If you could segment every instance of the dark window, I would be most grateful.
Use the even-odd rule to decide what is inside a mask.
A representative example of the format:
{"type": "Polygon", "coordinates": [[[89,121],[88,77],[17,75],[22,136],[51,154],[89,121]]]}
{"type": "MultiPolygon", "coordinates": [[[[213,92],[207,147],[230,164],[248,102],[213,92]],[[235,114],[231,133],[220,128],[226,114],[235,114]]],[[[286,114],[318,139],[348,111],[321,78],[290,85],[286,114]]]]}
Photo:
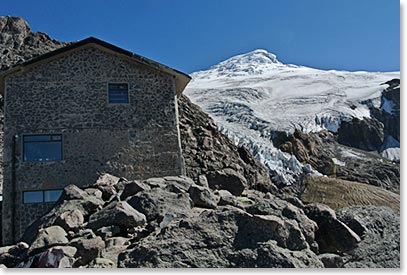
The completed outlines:
{"type": "Polygon", "coordinates": [[[31,191],[27,192],[24,192],[23,195],[23,201],[25,204],[30,203],[42,203],[43,201],[43,192],[41,191],[31,191]]]}
{"type": "Polygon", "coordinates": [[[108,84],[108,91],[109,103],[112,104],[127,104],[129,103],[128,84],[121,84],[115,83],[117,84],[108,84]]]}
{"type": "Polygon", "coordinates": [[[23,149],[24,161],[47,161],[62,160],[62,135],[25,135],[23,138],[24,147],[23,149]]]}
{"type": "Polygon", "coordinates": [[[57,201],[60,197],[62,193],[62,190],[46,190],[48,191],[44,191],[44,201],[47,202],[53,202],[57,201]]]}
{"type": "Polygon", "coordinates": [[[35,203],[52,202],[56,202],[60,197],[62,193],[62,189],[58,189],[56,190],[48,190],[42,191],[44,190],[38,191],[31,191],[23,192],[23,200],[24,204],[35,203]]]}

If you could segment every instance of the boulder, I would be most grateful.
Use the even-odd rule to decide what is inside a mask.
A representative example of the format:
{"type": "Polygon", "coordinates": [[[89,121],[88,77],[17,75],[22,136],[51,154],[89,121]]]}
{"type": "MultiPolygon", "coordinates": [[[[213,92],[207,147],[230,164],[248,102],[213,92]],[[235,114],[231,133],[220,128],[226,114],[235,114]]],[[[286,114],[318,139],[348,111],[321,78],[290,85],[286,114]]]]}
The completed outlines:
{"type": "Polygon", "coordinates": [[[219,196],[218,205],[221,206],[230,205],[235,206],[241,208],[243,207],[240,203],[235,196],[232,195],[229,191],[225,190],[216,190],[214,194],[218,196],[219,196]]]}
{"type": "Polygon", "coordinates": [[[93,214],[89,218],[88,227],[92,229],[97,229],[105,226],[116,225],[125,230],[127,228],[131,227],[142,226],[146,223],[146,219],[145,215],[139,212],[129,205],[127,202],[122,201],[120,202],[113,202],[101,210],[93,214]]]}
{"type": "Polygon", "coordinates": [[[207,188],[200,186],[196,185],[192,185],[188,190],[190,198],[191,198],[193,202],[196,207],[208,208],[212,209],[216,208],[218,202],[214,194],[207,188]]]}
{"type": "Polygon", "coordinates": [[[343,258],[340,256],[336,254],[328,253],[324,253],[326,254],[322,254],[318,255],[318,257],[324,265],[325,268],[340,268],[343,266],[344,262],[343,258]]]}
{"type": "Polygon", "coordinates": [[[24,242],[20,242],[15,245],[8,246],[4,247],[0,247],[0,264],[4,265],[9,268],[14,267],[20,262],[26,258],[29,246],[25,243],[24,242]]]}
{"type": "Polygon", "coordinates": [[[311,246],[315,246],[314,242],[315,240],[315,232],[316,232],[318,228],[317,223],[306,216],[302,209],[298,208],[291,204],[287,204],[283,209],[282,211],[282,215],[287,218],[290,219],[297,221],[299,226],[305,237],[307,241],[311,246]]]}
{"type": "Polygon", "coordinates": [[[196,184],[206,188],[209,188],[209,185],[207,179],[205,175],[199,175],[196,184]]]}
{"type": "Polygon", "coordinates": [[[90,262],[87,267],[90,268],[116,268],[116,265],[112,260],[103,258],[96,258],[90,262]]]}
{"type": "Polygon", "coordinates": [[[149,191],[144,191],[140,192],[133,196],[127,199],[127,201],[133,208],[142,213],[146,216],[148,222],[157,219],[162,219],[165,214],[170,214],[183,215],[187,213],[192,207],[192,203],[188,194],[184,192],[180,193],[175,193],[159,188],[154,188],[149,191]]]}
{"type": "Polygon", "coordinates": [[[193,180],[190,178],[183,176],[166,176],[168,177],[164,177],[166,186],[171,185],[173,185],[186,192],[189,190],[190,186],[194,185],[195,184],[193,180]]]}
{"type": "Polygon", "coordinates": [[[240,229],[236,244],[237,247],[250,247],[257,244],[259,242],[264,242],[270,240],[275,240],[280,247],[287,248],[291,250],[299,250],[307,248],[307,244],[304,236],[299,228],[297,222],[285,220],[273,215],[255,215],[253,216],[245,216],[241,220],[239,227],[240,229]]]}
{"type": "Polygon", "coordinates": [[[317,223],[318,229],[315,235],[315,239],[318,244],[320,253],[341,253],[349,251],[354,248],[361,240],[359,236],[342,222],[337,219],[334,211],[327,206],[322,204],[309,204],[304,207],[304,211],[306,215],[317,223]]]}
{"type": "Polygon", "coordinates": [[[66,231],[74,230],[82,226],[84,222],[84,217],[81,211],[77,209],[67,211],[63,213],[56,219],[55,224],[60,226],[66,231]]]}
{"type": "Polygon", "coordinates": [[[74,267],[82,266],[87,264],[94,259],[100,256],[102,251],[105,247],[105,244],[101,237],[97,237],[92,239],[77,238],[72,240],[69,244],[70,245],[78,249],[76,253],[74,257],[78,260],[74,263],[74,267]]]}
{"type": "Polygon", "coordinates": [[[97,229],[96,232],[97,235],[102,237],[104,239],[109,238],[115,236],[117,236],[121,231],[120,227],[116,225],[111,225],[109,226],[105,226],[97,229]]]}
{"type": "Polygon", "coordinates": [[[68,243],[67,234],[63,228],[59,226],[51,226],[44,229],[40,229],[34,241],[31,245],[28,252],[30,255],[38,253],[38,251],[42,251],[50,247],[61,244],[66,244],[68,243]]]}
{"type": "Polygon", "coordinates": [[[220,189],[229,191],[231,193],[236,196],[239,196],[244,190],[247,184],[246,179],[239,173],[234,170],[229,168],[225,168],[225,169],[218,171],[208,173],[206,177],[210,188],[220,190],[220,189]]]}
{"type": "Polygon", "coordinates": [[[50,248],[46,250],[29,258],[26,262],[22,262],[18,267],[27,268],[72,268],[75,260],[74,256],[77,250],[75,247],[69,246],[55,246],[57,247],[50,248]]]}
{"type": "Polygon", "coordinates": [[[110,185],[101,185],[99,186],[98,187],[98,191],[99,189],[102,193],[102,198],[104,201],[108,201],[114,196],[118,193],[117,192],[114,186],[110,185]]]}
{"type": "Polygon", "coordinates": [[[102,173],[104,174],[101,174],[94,184],[95,187],[104,186],[114,186],[119,183],[120,179],[120,178],[106,173],[102,173]]]}
{"type": "Polygon", "coordinates": [[[103,199],[103,195],[102,191],[96,188],[86,188],[84,191],[90,195],[91,195],[99,199],[103,199]]]}
{"type": "Polygon", "coordinates": [[[109,248],[115,246],[126,246],[130,245],[130,243],[129,238],[121,237],[114,237],[112,238],[108,238],[106,241],[106,248],[109,248]]]}
{"type": "Polygon", "coordinates": [[[400,268],[400,215],[390,208],[381,206],[354,206],[337,210],[337,218],[346,223],[349,227],[353,226],[356,231],[362,230],[363,234],[363,238],[356,248],[347,253],[346,261],[343,267],[350,268],[360,267],[365,268],[400,268]]]}
{"type": "Polygon", "coordinates": [[[124,189],[120,197],[122,201],[123,200],[126,200],[125,199],[138,193],[139,192],[143,191],[147,191],[151,189],[147,184],[137,181],[131,181],[126,183],[125,184],[124,189]]]}

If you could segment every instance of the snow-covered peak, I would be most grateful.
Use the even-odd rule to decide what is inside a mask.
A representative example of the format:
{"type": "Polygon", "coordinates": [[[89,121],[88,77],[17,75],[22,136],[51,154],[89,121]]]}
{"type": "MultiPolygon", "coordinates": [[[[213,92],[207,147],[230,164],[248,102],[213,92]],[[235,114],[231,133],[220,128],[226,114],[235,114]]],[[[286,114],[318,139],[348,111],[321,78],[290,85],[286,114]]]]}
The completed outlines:
{"type": "Polygon", "coordinates": [[[279,62],[275,54],[271,53],[266,50],[262,49],[257,49],[247,53],[234,56],[211,67],[206,71],[197,72],[191,75],[194,77],[205,77],[205,75],[209,75],[218,77],[222,76],[229,77],[243,76],[256,75],[262,74],[269,71],[277,68],[284,65],[280,62],[279,62]]]}

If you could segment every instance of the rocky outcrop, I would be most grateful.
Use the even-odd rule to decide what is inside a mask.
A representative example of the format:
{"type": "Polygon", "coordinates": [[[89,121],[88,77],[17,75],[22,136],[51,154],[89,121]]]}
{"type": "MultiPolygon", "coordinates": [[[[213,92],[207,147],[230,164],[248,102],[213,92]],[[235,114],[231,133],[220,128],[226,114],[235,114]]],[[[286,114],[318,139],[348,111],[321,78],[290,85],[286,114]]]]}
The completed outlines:
{"type": "Polygon", "coordinates": [[[360,207],[354,207],[344,208],[337,211],[337,217],[346,224],[353,230],[362,234],[362,240],[356,248],[343,257],[344,261],[344,267],[351,268],[400,268],[400,218],[398,213],[387,207],[364,206],[360,207]]]}
{"type": "Polygon", "coordinates": [[[375,151],[379,150],[384,141],[384,126],[381,122],[374,118],[365,118],[361,120],[357,118],[354,118],[350,121],[343,121],[340,126],[338,130],[338,142],[345,145],[368,151],[375,151]]]}
{"type": "Polygon", "coordinates": [[[0,70],[4,70],[11,66],[28,60],[40,55],[56,49],[68,44],[68,43],[61,42],[50,38],[47,34],[39,32],[33,32],[27,22],[22,18],[10,16],[0,16],[0,51],[1,55],[0,62],[0,70]]]}
{"type": "Polygon", "coordinates": [[[389,86],[385,89],[384,89],[380,97],[380,105],[373,103],[374,99],[361,102],[369,106],[371,118],[364,118],[363,120],[355,119],[341,124],[338,130],[338,141],[343,144],[369,151],[378,151],[385,157],[398,163],[400,156],[399,150],[400,146],[400,79],[393,79],[381,84],[389,86]],[[390,148],[398,153],[383,152],[390,148]]]}
{"type": "Polygon", "coordinates": [[[309,204],[304,207],[305,214],[311,219],[317,223],[318,229],[316,232],[315,238],[319,246],[319,253],[343,253],[352,250],[361,240],[357,234],[337,218],[335,212],[327,206],[322,204],[309,204]]]}
{"type": "Polygon", "coordinates": [[[277,141],[281,150],[294,155],[298,160],[304,164],[309,164],[315,169],[321,173],[328,176],[350,181],[364,183],[380,187],[399,194],[400,184],[400,164],[389,161],[376,153],[372,153],[338,144],[335,134],[326,131],[322,131],[315,133],[306,133],[296,130],[293,134],[286,136],[280,135],[277,141]]]}

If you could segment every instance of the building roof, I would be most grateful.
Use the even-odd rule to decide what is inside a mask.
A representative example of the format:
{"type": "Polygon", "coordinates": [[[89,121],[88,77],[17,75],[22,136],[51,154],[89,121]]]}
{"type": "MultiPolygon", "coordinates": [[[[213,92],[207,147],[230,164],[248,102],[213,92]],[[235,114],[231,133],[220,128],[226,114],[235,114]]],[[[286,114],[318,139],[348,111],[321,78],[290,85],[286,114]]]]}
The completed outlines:
{"type": "Polygon", "coordinates": [[[0,73],[0,93],[4,96],[4,79],[6,76],[32,66],[40,62],[45,62],[49,60],[63,55],[73,50],[90,46],[94,46],[114,53],[125,58],[131,59],[133,61],[140,63],[157,70],[174,76],[176,85],[176,91],[178,96],[181,94],[191,79],[190,76],[182,72],[152,60],[121,48],[94,37],[88,37],[88,38],[72,43],[66,46],[39,56],[22,63],[13,66],[7,70],[0,73]]]}

